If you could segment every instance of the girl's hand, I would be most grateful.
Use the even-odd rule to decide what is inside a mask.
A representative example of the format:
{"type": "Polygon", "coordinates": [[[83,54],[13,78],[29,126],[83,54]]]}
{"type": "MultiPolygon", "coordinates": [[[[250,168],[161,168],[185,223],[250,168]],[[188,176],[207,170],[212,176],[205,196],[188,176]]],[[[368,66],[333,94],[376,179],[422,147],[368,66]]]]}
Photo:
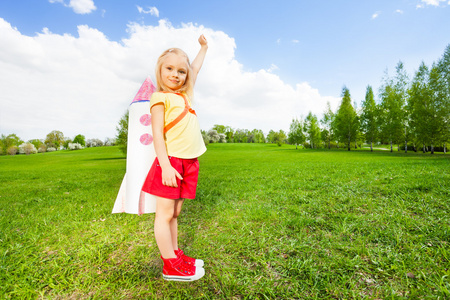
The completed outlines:
{"type": "Polygon", "coordinates": [[[204,35],[202,34],[199,38],[198,40],[201,46],[207,46],[208,43],[204,35]]]}
{"type": "Polygon", "coordinates": [[[204,35],[202,34],[199,38],[198,40],[201,46],[199,52],[191,64],[192,72],[192,80],[193,84],[195,84],[197,76],[202,66],[206,53],[208,49],[208,43],[204,35]]]}
{"type": "Polygon", "coordinates": [[[169,187],[178,187],[177,182],[177,178],[181,180],[183,180],[182,176],[180,175],[178,171],[171,166],[167,167],[169,168],[162,168],[162,184],[169,187]]]}

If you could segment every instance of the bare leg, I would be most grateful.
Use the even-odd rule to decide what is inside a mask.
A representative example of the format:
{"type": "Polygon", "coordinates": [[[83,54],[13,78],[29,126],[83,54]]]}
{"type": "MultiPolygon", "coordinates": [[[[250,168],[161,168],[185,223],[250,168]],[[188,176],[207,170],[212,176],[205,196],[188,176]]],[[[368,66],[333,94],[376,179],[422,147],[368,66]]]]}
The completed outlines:
{"type": "Polygon", "coordinates": [[[175,202],[173,214],[173,218],[170,223],[170,228],[172,236],[172,241],[173,249],[176,250],[178,249],[178,238],[177,240],[178,234],[178,227],[177,218],[180,214],[184,199],[177,199],[179,200],[175,200],[175,202]]]}
{"type": "MultiPolygon", "coordinates": [[[[171,224],[173,223],[176,200],[169,199],[158,197],[156,197],[156,205],[155,224],[154,228],[155,238],[159,249],[161,254],[164,259],[176,258],[177,257],[174,252],[173,241],[173,234],[171,228],[171,224]]],[[[174,232],[176,237],[177,232],[174,232]]],[[[176,223],[176,217],[175,220],[176,223]]]]}

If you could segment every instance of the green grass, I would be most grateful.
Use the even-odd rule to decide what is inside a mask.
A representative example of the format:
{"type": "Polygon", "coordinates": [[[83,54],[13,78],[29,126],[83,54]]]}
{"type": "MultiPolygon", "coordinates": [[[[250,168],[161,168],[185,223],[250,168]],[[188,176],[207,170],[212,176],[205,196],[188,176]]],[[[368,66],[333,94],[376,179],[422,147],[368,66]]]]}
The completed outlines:
{"type": "Polygon", "coordinates": [[[190,299],[443,299],[450,298],[450,155],[394,152],[299,150],[289,146],[242,144],[209,144],[207,153],[200,158],[200,178],[196,200],[186,200],[180,220],[180,245],[187,254],[205,260],[205,277],[193,283],[166,282],[161,277],[162,265],[153,235],[153,214],[141,216],[110,213],[125,171],[125,160],[117,148],[109,147],[0,158],[0,298],[23,299],[190,299]]]}

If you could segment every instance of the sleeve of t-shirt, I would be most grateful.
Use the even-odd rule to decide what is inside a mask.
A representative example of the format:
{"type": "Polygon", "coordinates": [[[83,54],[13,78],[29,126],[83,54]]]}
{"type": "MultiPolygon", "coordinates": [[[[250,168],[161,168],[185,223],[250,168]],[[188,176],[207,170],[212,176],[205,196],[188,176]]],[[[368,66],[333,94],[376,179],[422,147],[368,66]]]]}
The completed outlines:
{"type": "Polygon", "coordinates": [[[152,94],[150,101],[150,108],[157,104],[162,104],[166,106],[166,95],[164,93],[156,92],[152,94]]]}

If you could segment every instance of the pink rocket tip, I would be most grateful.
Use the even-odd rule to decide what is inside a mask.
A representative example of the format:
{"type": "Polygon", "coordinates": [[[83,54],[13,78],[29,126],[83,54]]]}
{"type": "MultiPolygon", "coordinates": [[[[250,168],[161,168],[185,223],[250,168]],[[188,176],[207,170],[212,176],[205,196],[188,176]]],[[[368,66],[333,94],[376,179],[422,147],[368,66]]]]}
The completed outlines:
{"type": "Polygon", "coordinates": [[[156,88],[153,83],[150,77],[150,76],[146,78],[146,79],[140,88],[138,92],[132,102],[140,101],[145,100],[150,100],[151,96],[156,90],[156,88]]]}

